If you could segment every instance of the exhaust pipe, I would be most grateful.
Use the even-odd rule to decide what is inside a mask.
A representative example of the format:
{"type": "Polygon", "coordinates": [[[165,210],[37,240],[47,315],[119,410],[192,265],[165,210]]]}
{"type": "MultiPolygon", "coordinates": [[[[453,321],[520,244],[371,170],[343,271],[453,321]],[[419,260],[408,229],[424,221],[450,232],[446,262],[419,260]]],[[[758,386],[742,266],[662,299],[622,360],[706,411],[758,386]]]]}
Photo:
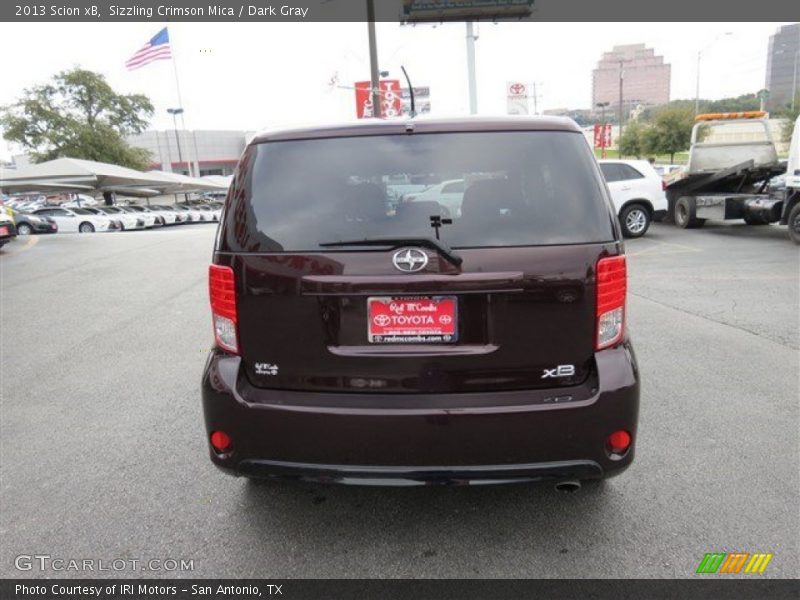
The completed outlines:
{"type": "Polygon", "coordinates": [[[569,493],[573,493],[581,489],[581,485],[580,481],[576,480],[564,480],[566,481],[561,481],[555,484],[555,490],[560,492],[569,493]]]}

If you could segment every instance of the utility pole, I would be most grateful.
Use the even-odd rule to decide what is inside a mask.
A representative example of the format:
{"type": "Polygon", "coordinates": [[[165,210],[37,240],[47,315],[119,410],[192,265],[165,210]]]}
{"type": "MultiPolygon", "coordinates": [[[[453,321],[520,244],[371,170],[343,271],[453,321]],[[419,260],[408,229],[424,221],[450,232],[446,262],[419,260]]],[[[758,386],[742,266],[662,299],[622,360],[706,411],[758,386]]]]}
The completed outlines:
{"type": "Polygon", "coordinates": [[[798,41],[798,47],[795,53],[794,62],[793,77],[792,90],[791,107],[791,111],[794,112],[795,108],[796,98],[798,94],[797,80],[798,74],[798,60],[800,57],[800,41],[798,41]]]}
{"type": "Polygon", "coordinates": [[[623,106],[623,94],[624,72],[623,66],[625,61],[621,59],[619,62],[619,122],[618,139],[622,138],[623,126],[624,113],[623,106]]]}
{"type": "Polygon", "coordinates": [[[535,116],[539,114],[538,104],[539,98],[539,91],[538,93],[539,87],[537,86],[543,85],[543,83],[534,81],[532,84],[533,94],[534,112],[535,116]]]}
{"type": "Polygon", "coordinates": [[[697,53],[696,78],[696,90],[695,107],[694,111],[695,115],[699,114],[699,100],[700,78],[700,66],[701,62],[702,50],[697,53]]]}
{"type": "Polygon", "coordinates": [[[723,37],[732,35],[732,32],[724,32],[713,39],[704,47],[698,50],[697,54],[696,75],[696,86],[695,109],[695,115],[699,114],[700,79],[700,73],[701,59],[704,52],[710,48],[715,43],[723,37]]]}
{"type": "Polygon", "coordinates": [[[377,48],[375,25],[375,19],[374,0],[367,0],[367,16],[370,62],[373,113],[373,117],[378,118],[382,117],[381,102],[381,96],[379,84],[379,74],[377,48]]]}
{"type": "Polygon", "coordinates": [[[466,21],[466,28],[467,62],[468,73],[469,95],[470,114],[477,114],[477,88],[475,62],[475,41],[478,37],[474,34],[473,21],[466,21]]]}

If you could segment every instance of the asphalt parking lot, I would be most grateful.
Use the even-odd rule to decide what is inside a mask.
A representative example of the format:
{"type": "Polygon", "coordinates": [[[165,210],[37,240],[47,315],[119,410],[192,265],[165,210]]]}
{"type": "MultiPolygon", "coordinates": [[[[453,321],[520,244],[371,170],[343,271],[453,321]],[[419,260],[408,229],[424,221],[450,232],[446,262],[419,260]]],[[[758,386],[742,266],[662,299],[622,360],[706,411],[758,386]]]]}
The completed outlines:
{"type": "Polygon", "coordinates": [[[0,332],[2,353],[0,423],[0,577],[90,576],[94,573],[16,570],[17,555],[45,554],[63,559],[191,559],[193,572],[104,572],[102,576],[271,577],[691,577],[706,551],[774,552],[764,577],[797,577],[800,560],[798,445],[800,255],[782,227],[714,224],[693,232],[656,224],[644,239],[628,242],[630,282],[629,322],[642,374],[642,400],[636,462],[624,475],[569,496],[547,486],[524,485],[476,488],[353,488],[294,483],[256,485],[219,473],[208,461],[199,395],[200,376],[211,336],[206,277],[215,228],[210,225],[124,235],[65,235],[20,239],[0,250],[0,332]]]}

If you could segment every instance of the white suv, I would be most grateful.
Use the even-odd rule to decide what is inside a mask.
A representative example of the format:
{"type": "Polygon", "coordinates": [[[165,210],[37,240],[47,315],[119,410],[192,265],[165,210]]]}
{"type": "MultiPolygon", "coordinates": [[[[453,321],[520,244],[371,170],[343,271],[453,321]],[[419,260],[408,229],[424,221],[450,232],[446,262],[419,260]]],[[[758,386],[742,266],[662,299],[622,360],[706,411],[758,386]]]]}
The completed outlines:
{"type": "Polygon", "coordinates": [[[663,179],[647,161],[639,160],[599,160],[599,164],[609,188],[624,236],[630,238],[642,237],[646,232],[653,218],[660,219],[665,215],[668,206],[663,179]]]}

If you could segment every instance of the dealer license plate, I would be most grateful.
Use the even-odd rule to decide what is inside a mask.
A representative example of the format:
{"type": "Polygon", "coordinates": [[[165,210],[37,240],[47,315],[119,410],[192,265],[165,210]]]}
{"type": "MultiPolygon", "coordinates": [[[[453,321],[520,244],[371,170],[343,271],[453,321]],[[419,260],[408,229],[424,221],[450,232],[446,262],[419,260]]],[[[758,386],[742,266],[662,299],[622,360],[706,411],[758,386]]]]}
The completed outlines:
{"type": "Polygon", "coordinates": [[[370,343],[449,343],[457,341],[457,299],[453,296],[427,296],[423,297],[371,297],[367,298],[368,312],[368,339],[370,343]]]}

